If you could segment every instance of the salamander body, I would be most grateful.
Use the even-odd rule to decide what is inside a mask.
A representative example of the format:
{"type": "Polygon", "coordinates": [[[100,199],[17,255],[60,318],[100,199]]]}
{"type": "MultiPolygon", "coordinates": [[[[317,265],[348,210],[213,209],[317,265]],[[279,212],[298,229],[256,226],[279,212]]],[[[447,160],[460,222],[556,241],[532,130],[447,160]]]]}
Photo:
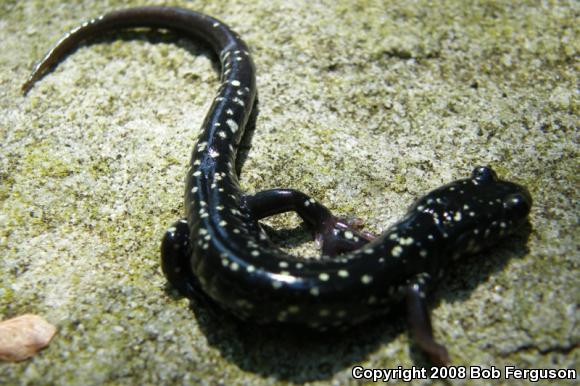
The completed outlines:
{"type": "Polygon", "coordinates": [[[281,322],[302,325],[318,329],[346,327],[386,313],[391,306],[406,299],[412,329],[421,347],[436,363],[447,363],[446,350],[434,341],[424,299],[426,293],[443,274],[449,264],[465,255],[481,251],[514,232],[526,221],[533,200],[525,187],[498,178],[491,168],[477,166],[470,176],[436,189],[416,201],[404,218],[376,238],[353,224],[337,218],[321,203],[301,192],[289,189],[273,189],[250,195],[241,191],[236,170],[237,156],[243,134],[256,100],[256,86],[254,65],[247,46],[235,32],[218,20],[196,12],[172,7],[142,7],[112,12],[87,22],[65,35],[35,68],[23,89],[28,90],[36,80],[65,54],[82,41],[107,31],[136,27],[169,28],[207,43],[219,57],[221,68],[221,82],[216,96],[204,121],[201,133],[194,148],[186,178],[185,201],[185,219],[178,221],[167,231],[162,244],[162,268],[170,283],[188,297],[202,295],[242,319],[250,319],[260,323],[281,322]],[[259,223],[261,218],[289,211],[297,212],[322,246],[322,257],[309,259],[288,255],[271,242],[259,223]]]}

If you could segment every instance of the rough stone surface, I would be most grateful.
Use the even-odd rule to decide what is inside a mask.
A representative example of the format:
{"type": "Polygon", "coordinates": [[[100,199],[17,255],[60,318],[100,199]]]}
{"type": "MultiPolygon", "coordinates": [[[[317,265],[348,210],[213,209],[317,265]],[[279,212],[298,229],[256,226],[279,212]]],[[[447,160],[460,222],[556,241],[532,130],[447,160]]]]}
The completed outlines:
{"type": "MultiPolygon", "coordinates": [[[[490,2],[430,1],[225,1],[172,2],[219,17],[240,33],[252,48],[258,71],[260,111],[252,147],[242,173],[243,188],[250,192],[275,187],[291,187],[307,192],[341,214],[354,214],[367,220],[368,229],[378,232],[392,224],[417,197],[444,183],[469,174],[475,165],[491,164],[501,176],[528,186],[535,200],[530,229],[507,242],[455,267],[436,290],[433,311],[435,334],[446,343],[455,365],[506,366],[579,369],[579,262],[578,61],[578,2],[496,1],[490,2]]],[[[1,385],[206,384],[352,383],[351,366],[382,368],[426,366],[425,360],[409,342],[403,319],[397,314],[339,337],[297,335],[274,328],[247,327],[195,303],[192,308],[167,287],[159,267],[159,242],[164,229],[182,213],[183,180],[192,143],[219,81],[207,50],[184,38],[140,31],[109,35],[76,50],[24,97],[18,92],[32,65],[65,31],[85,19],[136,1],[2,1],[0,8],[0,320],[30,312],[42,315],[60,330],[50,347],[29,361],[0,365],[1,385]]],[[[271,226],[288,229],[280,234],[285,247],[299,254],[316,252],[295,216],[281,216],[267,221],[271,226]]]]}

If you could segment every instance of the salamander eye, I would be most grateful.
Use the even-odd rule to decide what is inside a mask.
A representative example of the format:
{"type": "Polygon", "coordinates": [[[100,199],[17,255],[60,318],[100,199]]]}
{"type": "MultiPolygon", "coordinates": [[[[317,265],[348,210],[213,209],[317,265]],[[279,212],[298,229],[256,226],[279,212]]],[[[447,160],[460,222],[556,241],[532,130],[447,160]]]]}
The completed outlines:
{"type": "Polygon", "coordinates": [[[515,193],[508,196],[504,199],[503,204],[507,214],[513,219],[522,219],[526,217],[529,213],[531,208],[531,200],[529,196],[527,197],[523,194],[519,193],[515,193]]]}
{"type": "Polygon", "coordinates": [[[497,181],[497,174],[490,168],[485,166],[481,166],[475,168],[472,173],[472,178],[482,183],[494,181],[497,181]]]}

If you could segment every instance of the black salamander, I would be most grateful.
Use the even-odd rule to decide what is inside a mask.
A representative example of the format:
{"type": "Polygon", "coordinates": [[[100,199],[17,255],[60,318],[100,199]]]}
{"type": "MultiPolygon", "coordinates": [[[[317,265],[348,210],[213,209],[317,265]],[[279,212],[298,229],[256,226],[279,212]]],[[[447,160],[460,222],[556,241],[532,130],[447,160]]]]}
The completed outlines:
{"type": "Polygon", "coordinates": [[[452,182],[429,193],[414,204],[403,219],[377,237],[360,230],[360,223],[340,220],[318,201],[299,191],[287,189],[273,189],[250,195],[241,191],[236,170],[238,148],[256,98],[256,87],[254,65],[247,46],[229,27],[214,18],[184,9],[168,7],[142,7],[111,12],[83,24],[65,35],[34,69],[23,88],[25,92],[50,68],[68,52],[82,41],[107,31],[136,27],[164,28],[174,30],[205,42],[218,54],[221,65],[221,84],[203,125],[202,132],[194,148],[186,178],[185,205],[186,218],[175,223],[165,234],[162,244],[162,268],[169,282],[186,296],[203,295],[240,318],[253,320],[260,323],[281,322],[308,326],[315,329],[342,328],[385,314],[393,304],[405,301],[411,329],[419,346],[438,364],[449,363],[447,351],[433,339],[429,315],[425,305],[425,295],[443,274],[447,265],[464,255],[478,252],[510,234],[527,220],[532,200],[525,187],[498,178],[491,168],[477,166],[470,177],[452,182]],[[293,210],[302,218],[321,246],[323,257],[307,259],[288,255],[271,242],[259,223],[259,219],[293,210]]]}

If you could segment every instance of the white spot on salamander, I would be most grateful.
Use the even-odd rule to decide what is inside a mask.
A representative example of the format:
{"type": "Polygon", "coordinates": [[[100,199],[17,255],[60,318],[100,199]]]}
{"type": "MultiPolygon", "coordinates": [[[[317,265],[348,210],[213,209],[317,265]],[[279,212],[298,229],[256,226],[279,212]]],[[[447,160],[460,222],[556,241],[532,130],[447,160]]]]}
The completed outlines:
{"type": "Polygon", "coordinates": [[[273,280],[272,283],[271,283],[274,289],[278,289],[282,287],[282,282],[281,282],[277,280],[273,280]]]}
{"type": "Polygon", "coordinates": [[[403,251],[403,249],[400,245],[396,245],[396,246],[392,248],[391,253],[392,256],[395,257],[400,257],[403,251]]]}
{"type": "Polygon", "coordinates": [[[366,285],[370,284],[371,283],[373,279],[372,276],[368,275],[363,275],[361,278],[361,282],[366,285]]]}
{"type": "Polygon", "coordinates": [[[287,308],[288,312],[289,313],[293,314],[298,313],[300,309],[299,306],[295,305],[292,305],[287,308]]]}
{"type": "Polygon", "coordinates": [[[414,241],[415,240],[411,237],[404,238],[404,237],[399,240],[399,244],[404,246],[405,245],[411,245],[414,241]]]}
{"type": "Polygon", "coordinates": [[[348,277],[349,275],[347,270],[339,270],[338,272],[338,276],[344,278],[348,277]]]}
{"type": "Polygon", "coordinates": [[[238,125],[234,120],[230,119],[229,118],[226,122],[226,123],[232,132],[233,133],[235,133],[238,129],[238,125]]]}

